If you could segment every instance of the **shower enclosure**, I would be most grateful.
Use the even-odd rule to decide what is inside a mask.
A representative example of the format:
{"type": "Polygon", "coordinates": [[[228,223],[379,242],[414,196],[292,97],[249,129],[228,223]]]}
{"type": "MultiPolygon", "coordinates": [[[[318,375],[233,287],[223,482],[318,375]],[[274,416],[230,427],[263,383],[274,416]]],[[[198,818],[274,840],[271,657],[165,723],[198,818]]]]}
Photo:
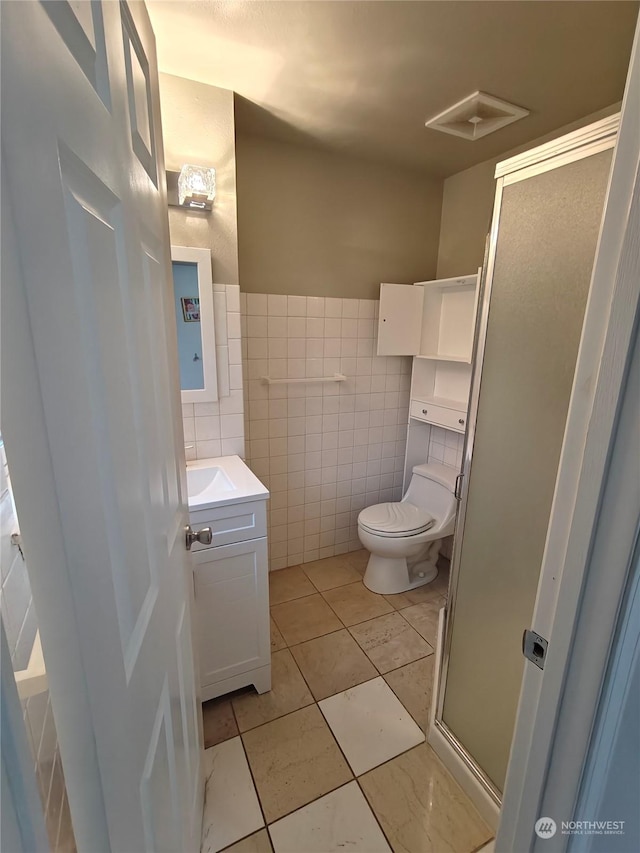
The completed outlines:
{"type": "Polygon", "coordinates": [[[481,304],[477,326],[468,431],[465,444],[462,491],[454,546],[449,602],[441,638],[439,675],[430,740],[443,758],[448,752],[497,811],[502,795],[525,660],[522,650],[523,631],[529,627],[536,595],[577,356],[618,123],[616,115],[498,164],[495,206],[483,272],[481,304]]]}

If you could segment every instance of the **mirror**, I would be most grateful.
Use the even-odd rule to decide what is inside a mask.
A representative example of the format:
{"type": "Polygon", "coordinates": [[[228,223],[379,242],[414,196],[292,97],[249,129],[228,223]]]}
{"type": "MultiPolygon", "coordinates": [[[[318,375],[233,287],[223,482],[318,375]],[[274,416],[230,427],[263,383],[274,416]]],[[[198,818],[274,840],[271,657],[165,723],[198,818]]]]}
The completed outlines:
{"type": "Polygon", "coordinates": [[[175,246],[171,250],[180,378],[183,403],[214,402],[218,400],[212,278],[211,269],[211,256],[209,250],[175,246]]]}

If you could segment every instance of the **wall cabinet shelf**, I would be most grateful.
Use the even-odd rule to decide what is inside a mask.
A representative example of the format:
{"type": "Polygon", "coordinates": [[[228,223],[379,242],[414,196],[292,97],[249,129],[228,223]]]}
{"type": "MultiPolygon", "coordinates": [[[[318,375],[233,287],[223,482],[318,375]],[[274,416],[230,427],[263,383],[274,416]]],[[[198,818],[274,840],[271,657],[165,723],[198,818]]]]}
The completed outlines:
{"type": "Polygon", "coordinates": [[[440,361],[446,361],[470,364],[472,359],[463,356],[459,356],[435,354],[418,354],[414,358],[422,359],[440,361]]]}
{"type": "Polygon", "coordinates": [[[479,294],[480,271],[475,275],[416,283],[411,285],[381,283],[377,355],[409,355],[413,357],[405,478],[405,487],[413,465],[427,461],[431,425],[462,433],[466,431],[474,336],[479,294]]]}

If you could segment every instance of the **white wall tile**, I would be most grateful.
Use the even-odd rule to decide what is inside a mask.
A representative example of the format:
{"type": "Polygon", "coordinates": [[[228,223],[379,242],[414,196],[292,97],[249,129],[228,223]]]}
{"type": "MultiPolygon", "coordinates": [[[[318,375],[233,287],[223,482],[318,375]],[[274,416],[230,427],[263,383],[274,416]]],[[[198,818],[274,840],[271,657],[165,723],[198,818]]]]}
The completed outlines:
{"type": "Polygon", "coordinates": [[[325,299],[325,316],[329,318],[340,318],[342,315],[342,304],[343,300],[339,298],[333,298],[329,297],[325,299]]]}
{"type": "Polygon", "coordinates": [[[305,296],[290,296],[287,296],[287,315],[290,317],[306,317],[307,301],[305,296]]]}
{"type": "Polygon", "coordinates": [[[215,458],[222,455],[221,444],[221,440],[219,439],[196,441],[196,455],[197,459],[202,459],[215,458]]]}
{"type": "Polygon", "coordinates": [[[232,438],[223,438],[221,442],[221,452],[223,456],[232,455],[238,455],[243,458],[245,454],[244,437],[234,437],[232,438]]]}
{"type": "Polygon", "coordinates": [[[240,339],[241,333],[240,312],[229,312],[227,315],[227,337],[230,338],[240,339]]]}
{"type": "Polygon", "coordinates": [[[267,310],[269,316],[287,317],[287,296],[283,295],[275,295],[269,294],[267,297],[267,310]]]}
{"type": "Polygon", "coordinates": [[[230,362],[229,355],[229,346],[216,346],[216,369],[218,380],[218,395],[221,397],[230,394],[229,373],[229,366],[230,362]]]}
{"type": "Polygon", "coordinates": [[[343,299],[343,309],[342,314],[343,318],[357,318],[359,314],[359,304],[360,300],[352,299],[343,299]]]}
{"type": "Polygon", "coordinates": [[[219,416],[204,416],[195,418],[195,438],[197,442],[207,441],[221,438],[221,420],[219,416]]]}
{"type": "Polygon", "coordinates": [[[267,316],[267,294],[259,294],[249,293],[247,296],[247,315],[267,316]]]}
{"type": "Polygon", "coordinates": [[[227,310],[230,312],[240,312],[241,310],[240,289],[238,285],[226,285],[227,310]]]}
{"type": "Polygon", "coordinates": [[[325,297],[307,297],[307,317],[325,317],[325,297]]]}
{"type": "Polygon", "coordinates": [[[356,523],[359,510],[370,503],[399,498],[403,472],[408,399],[410,359],[375,356],[377,301],[291,296],[285,298],[270,294],[260,301],[247,295],[246,306],[247,345],[246,350],[248,436],[247,459],[259,477],[263,476],[271,489],[270,514],[270,568],[274,569],[359,548],[356,523]],[[314,378],[345,372],[346,383],[302,383],[265,386],[258,379],[267,373],[274,378],[314,378]]]}

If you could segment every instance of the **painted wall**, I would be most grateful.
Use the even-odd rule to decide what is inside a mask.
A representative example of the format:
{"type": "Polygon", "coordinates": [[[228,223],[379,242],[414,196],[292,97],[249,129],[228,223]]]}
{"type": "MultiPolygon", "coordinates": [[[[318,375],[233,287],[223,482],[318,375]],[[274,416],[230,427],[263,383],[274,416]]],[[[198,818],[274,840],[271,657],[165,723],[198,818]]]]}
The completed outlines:
{"type": "Polygon", "coordinates": [[[380,281],[408,282],[427,279],[435,275],[440,223],[442,181],[422,174],[303,146],[296,146],[261,137],[237,135],[239,262],[241,289],[248,292],[371,299],[378,298],[380,281]]]}
{"type": "Polygon", "coordinates": [[[485,242],[491,221],[495,189],[494,171],[496,163],[603,118],[617,111],[621,107],[618,103],[558,129],[552,133],[531,141],[525,145],[509,150],[499,157],[485,161],[471,168],[453,175],[444,181],[437,267],[437,277],[443,278],[474,273],[483,262],[485,242]]]}
{"type": "Polygon", "coordinates": [[[232,92],[161,72],[159,77],[166,170],[177,171],[186,163],[215,167],[216,171],[216,197],[212,211],[208,214],[169,206],[171,244],[212,249],[213,282],[238,285],[238,236],[236,194],[236,166],[234,104],[232,92]]]}

